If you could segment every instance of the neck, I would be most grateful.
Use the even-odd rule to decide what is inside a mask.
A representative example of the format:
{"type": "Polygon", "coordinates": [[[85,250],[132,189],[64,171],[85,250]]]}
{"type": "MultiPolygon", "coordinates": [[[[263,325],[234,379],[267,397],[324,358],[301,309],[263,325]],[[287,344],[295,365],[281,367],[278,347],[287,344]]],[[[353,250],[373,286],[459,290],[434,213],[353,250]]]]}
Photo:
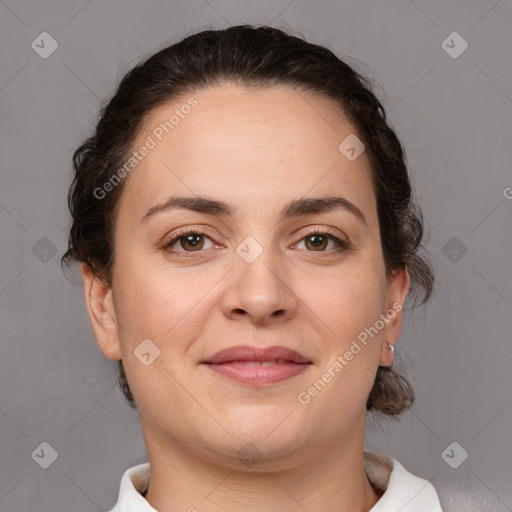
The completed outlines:
{"type": "Polygon", "coordinates": [[[301,454],[287,455],[287,460],[259,461],[251,467],[240,469],[240,460],[221,464],[201,453],[194,453],[193,448],[165,438],[153,431],[151,426],[142,422],[143,430],[151,469],[149,490],[145,496],[150,505],[155,509],[168,512],[180,511],[221,512],[241,510],[248,512],[274,512],[278,510],[314,510],[318,512],[366,512],[373,507],[382,494],[373,488],[365,473],[363,460],[364,426],[358,439],[347,436],[335,443],[316,443],[312,448],[296,449],[301,454]]]}

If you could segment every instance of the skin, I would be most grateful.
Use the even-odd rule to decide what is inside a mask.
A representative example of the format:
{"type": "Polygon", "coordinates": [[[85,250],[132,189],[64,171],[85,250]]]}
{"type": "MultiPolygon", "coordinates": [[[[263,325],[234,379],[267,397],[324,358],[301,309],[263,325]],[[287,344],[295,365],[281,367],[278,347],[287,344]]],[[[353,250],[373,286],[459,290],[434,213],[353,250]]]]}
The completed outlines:
{"type": "MultiPolygon", "coordinates": [[[[379,365],[391,365],[394,357],[388,346],[398,341],[402,323],[402,310],[306,405],[299,403],[298,394],[309,389],[363,331],[397,303],[402,305],[409,290],[409,277],[403,268],[386,281],[376,206],[366,154],[350,162],[337,147],[355,129],[327,100],[314,98],[285,87],[250,91],[227,83],[192,94],[199,104],[132,171],[122,195],[115,230],[115,259],[112,288],[108,287],[82,263],[88,312],[98,344],[107,358],[123,360],[129,384],[138,406],[151,469],[151,483],[146,499],[156,510],[181,511],[194,507],[200,511],[368,511],[380,497],[367,479],[363,464],[365,405],[379,365]],[[298,350],[313,362],[303,374],[267,387],[249,387],[214,372],[199,362],[221,349],[240,344],[265,346],[282,345],[298,350]],[[171,195],[204,195],[233,204],[240,212],[231,219],[180,209],[158,214],[145,224],[139,222],[145,211],[171,195]],[[343,209],[281,221],[277,218],[283,205],[294,198],[342,195],[362,211],[368,226],[343,209]],[[187,226],[210,229],[199,252],[179,239],[172,248],[196,256],[188,260],[160,247],[178,228],[187,226]],[[337,253],[335,241],[323,242],[318,250],[307,238],[312,229],[329,227],[353,249],[337,253]],[[235,250],[248,235],[256,239],[264,251],[253,263],[247,263],[235,250]],[[151,339],[161,354],[147,367],[133,353],[143,339],[151,339]],[[248,443],[254,443],[262,457],[251,466],[242,463],[236,453],[248,443]]],[[[154,128],[188,100],[188,95],[155,109],[133,147],[139,148],[154,128]]]]}

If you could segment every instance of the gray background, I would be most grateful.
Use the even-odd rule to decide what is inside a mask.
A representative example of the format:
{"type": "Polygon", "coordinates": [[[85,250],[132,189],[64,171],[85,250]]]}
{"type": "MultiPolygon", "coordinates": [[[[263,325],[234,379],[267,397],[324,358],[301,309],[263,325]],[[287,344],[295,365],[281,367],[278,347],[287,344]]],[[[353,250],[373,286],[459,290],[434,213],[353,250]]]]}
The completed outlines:
{"type": "MultiPolygon", "coordinates": [[[[147,461],[137,412],[127,407],[116,385],[115,364],[101,354],[87,316],[81,284],[68,281],[61,271],[58,260],[66,248],[68,223],[66,195],[71,178],[71,157],[75,148],[91,131],[101,99],[112,94],[119,79],[141,58],[201,28],[221,28],[240,23],[269,24],[301,33],[313,42],[326,45],[383,86],[377,91],[405,148],[430,235],[429,243],[438,281],[431,303],[408,318],[397,347],[417,394],[417,402],[400,422],[368,423],[366,447],[393,455],[410,471],[433,482],[446,511],[512,511],[511,370],[512,287],[510,265],[512,258],[512,174],[511,170],[512,66],[512,7],[509,0],[368,1],[301,0],[229,1],[212,0],[168,1],[58,1],[0,0],[0,101],[1,139],[0,231],[2,252],[0,262],[1,339],[0,352],[0,511],[7,512],[97,511],[110,509],[116,501],[120,479],[127,467],[147,461]],[[60,45],[50,57],[43,59],[30,45],[45,30],[60,45]],[[469,454],[456,470],[449,466],[441,454],[454,440],[469,454]],[[441,45],[454,30],[470,44],[467,50],[455,59],[441,45]],[[45,441],[59,453],[54,463],[44,470],[32,454],[45,441]]],[[[461,447],[447,450],[453,465],[463,460],[461,447]]],[[[452,52],[462,49],[460,40],[448,41],[452,52]]]]}

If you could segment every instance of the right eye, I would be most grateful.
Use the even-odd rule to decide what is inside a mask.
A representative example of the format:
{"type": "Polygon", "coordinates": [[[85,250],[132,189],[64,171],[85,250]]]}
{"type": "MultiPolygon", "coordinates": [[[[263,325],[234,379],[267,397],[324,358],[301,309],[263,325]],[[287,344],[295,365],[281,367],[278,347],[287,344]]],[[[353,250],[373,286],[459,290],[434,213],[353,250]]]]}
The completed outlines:
{"type": "MultiPolygon", "coordinates": [[[[172,253],[181,253],[200,252],[204,247],[204,237],[211,241],[212,241],[205,231],[200,230],[196,228],[197,229],[190,229],[178,233],[171,239],[165,242],[162,249],[172,253]],[[178,242],[183,250],[177,249],[169,250],[173,245],[177,244],[178,242]]],[[[180,257],[194,257],[190,256],[180,255],[180,257]]]]}

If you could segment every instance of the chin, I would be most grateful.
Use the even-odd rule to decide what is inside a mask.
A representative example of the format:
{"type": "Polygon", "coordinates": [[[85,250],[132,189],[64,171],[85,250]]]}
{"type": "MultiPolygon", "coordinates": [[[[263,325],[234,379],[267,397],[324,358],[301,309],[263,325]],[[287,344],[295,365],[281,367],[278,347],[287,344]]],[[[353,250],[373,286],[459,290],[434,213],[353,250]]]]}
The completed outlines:
{"type": "Polygon", "coordinates": [[[222,444],[211,444],[207,452],[202,455],[204,459],[216,465],[221,465],[236,471],[244,471],[258,473],[281,471],[292,469],[304,461],[304,452],[296,439],[287,441],[271,439],[272,435],[267,437],[264,435],[258,438],[242,436],[230,439],[230,443],[222,444]]]}

